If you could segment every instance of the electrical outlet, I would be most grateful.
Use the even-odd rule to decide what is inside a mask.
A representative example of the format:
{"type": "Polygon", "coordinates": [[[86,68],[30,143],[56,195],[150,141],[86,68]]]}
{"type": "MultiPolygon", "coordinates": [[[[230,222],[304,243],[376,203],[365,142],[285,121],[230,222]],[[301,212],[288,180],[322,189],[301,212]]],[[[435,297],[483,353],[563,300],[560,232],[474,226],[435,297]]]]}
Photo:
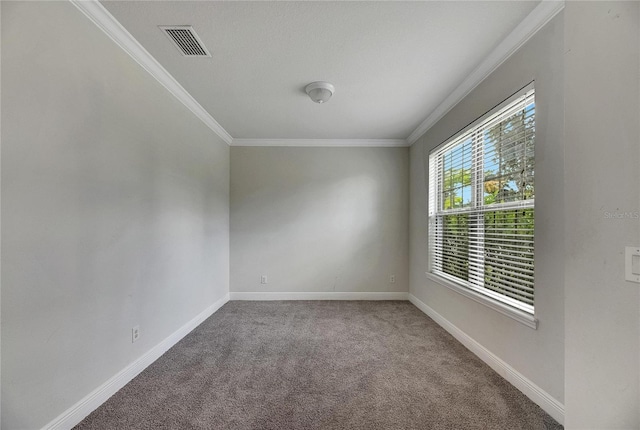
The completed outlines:
{"type": "Polygon", "coordinates": [[[261,284],[267,284],[268,282],[267,276],[266,275],[262,275],[260,281],[261,284]]]}
{"type": "Polygon", "coordinates": [[[136,326],[132,328],[132,343],[134,343],[139,339],[140,335],[140,330],[139,326],[136,326]]]}
{"type": "Polygon", "coordinates": [[[396,282],[396,278],[395,275],[390,275],[389,281],[390,283],[394,283],[396,282]]]}

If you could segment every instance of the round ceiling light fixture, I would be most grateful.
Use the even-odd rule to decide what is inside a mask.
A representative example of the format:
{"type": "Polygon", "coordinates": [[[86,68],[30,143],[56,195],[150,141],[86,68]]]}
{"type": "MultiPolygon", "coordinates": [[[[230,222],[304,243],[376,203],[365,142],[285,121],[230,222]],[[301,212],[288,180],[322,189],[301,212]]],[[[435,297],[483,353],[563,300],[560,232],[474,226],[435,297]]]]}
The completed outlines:
{"type": "Polygon", "coordinates": [[[319,81],[308,84],[305,89],[306,92],[313,102],[318,103],[324,103],[328,101],[331,97],[335,91],[334,86],[330,83],[322,81],[319,81]]]}

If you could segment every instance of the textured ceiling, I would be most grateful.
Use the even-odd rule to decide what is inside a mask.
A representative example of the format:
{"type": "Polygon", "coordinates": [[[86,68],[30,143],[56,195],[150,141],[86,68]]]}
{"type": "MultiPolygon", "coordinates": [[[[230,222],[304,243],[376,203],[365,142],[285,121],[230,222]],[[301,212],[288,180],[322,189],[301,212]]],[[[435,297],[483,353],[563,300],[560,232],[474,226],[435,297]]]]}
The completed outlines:
{"type": "Polygon", "coordinates": [[[407,137],[462,81],[498,43],[508,35],[538,3],[513,1],[431,2],[291,2],[269,1],[248,2],[130,1],[102,1],[105,7],[234,138],[345,139],[402,139],[407,137]],[[158,25],[192,25],[212,54],[210,58],[183,58],[158,25]],[[336,86],[336,94],[327,104],[319,105],[311,102],[304,92],[305,85],[315,80],[328,80],[336,86]]]}

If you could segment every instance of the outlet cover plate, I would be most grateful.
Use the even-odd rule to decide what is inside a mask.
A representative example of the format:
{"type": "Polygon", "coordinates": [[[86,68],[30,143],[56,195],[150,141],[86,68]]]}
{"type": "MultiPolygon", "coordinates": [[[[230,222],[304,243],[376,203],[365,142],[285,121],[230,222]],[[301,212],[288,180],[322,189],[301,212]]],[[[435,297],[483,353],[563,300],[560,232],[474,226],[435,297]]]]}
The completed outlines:
{"type": "Polygon", "coordinates": [[[632,282],[640,283],[640,247],[625,247],[625,280],[632,282]]]}
{"type": "Polygon", "coordinates": [[[139,339],[140,335],[140,330],[139,326],[136,326],[132,328],[132,343],[134,343],[139,339]]]}

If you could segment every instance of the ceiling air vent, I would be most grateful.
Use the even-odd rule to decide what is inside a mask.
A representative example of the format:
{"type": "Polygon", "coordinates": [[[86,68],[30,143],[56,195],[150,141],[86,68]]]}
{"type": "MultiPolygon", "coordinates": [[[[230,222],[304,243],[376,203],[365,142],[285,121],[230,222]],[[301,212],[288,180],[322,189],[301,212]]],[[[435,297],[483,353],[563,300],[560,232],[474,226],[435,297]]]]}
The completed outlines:
{"type": "Polygon", "coordinates": [[[183,56],[194,57],[211,57],[209,52],[191,26],[185,25],[181,26],[159,26],[161,30],[163,30],[182,54],[183,56]]]}

